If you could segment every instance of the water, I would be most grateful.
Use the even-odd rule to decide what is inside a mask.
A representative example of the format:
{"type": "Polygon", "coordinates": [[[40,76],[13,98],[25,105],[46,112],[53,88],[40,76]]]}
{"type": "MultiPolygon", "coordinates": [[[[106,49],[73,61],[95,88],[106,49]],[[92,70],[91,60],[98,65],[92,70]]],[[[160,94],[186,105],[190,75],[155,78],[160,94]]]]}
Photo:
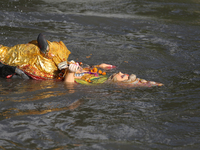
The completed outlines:
{"type": "Polygon", "coordinates": [[[132,88],[116,87],[112,85],[102,85],[93,87],[82,85],[65,85],[60,81],[37,81],[31,80],[27,81],[14,79],[10,80],[0,79],[0,149],[114,149],[124,149],[199,149],[200,145],[200,110],[199,94],[200,76],[200,26],[200,2],[196,0],[142,0],[138,1],[134,0],[63,0],[1,0],[0,5],[0,35],[1,44],[11,46],[21,43],[26,43],[36,38],[39,33],[44,33],[49,41],[63,41],[72,53],[69,58],[89,64],[110,63],[118,67],[108,73],[120,71],[127,73],[135,73],[139,77],[164,83],[165,87],[145,88],[132,88]]]}

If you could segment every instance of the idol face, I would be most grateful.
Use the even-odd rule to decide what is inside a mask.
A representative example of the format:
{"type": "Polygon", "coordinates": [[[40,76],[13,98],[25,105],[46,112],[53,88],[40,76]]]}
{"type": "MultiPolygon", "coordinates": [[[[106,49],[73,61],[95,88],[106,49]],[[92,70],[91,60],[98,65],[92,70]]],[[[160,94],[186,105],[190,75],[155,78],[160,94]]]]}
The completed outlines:
{"type": "Polygon", "coordinates": [[[118,81],[124,81],[129,79],[129,75],[127,74],[125,74],[120,72],[118,73],[113,77],[118,81]]]}

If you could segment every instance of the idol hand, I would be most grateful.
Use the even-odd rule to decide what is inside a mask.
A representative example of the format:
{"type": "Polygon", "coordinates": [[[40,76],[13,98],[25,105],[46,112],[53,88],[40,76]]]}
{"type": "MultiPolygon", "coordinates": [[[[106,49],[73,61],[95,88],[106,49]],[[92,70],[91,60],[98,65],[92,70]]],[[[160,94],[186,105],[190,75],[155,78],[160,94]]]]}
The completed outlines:
{"type": "Polygon", "coordinates": [[[68,68],[69,72],[74,72],[75,73],[79,68],[79,64],[77,63],[73,64],[70,64],[68,68]]]}
{"type": "Polygon", "coordinates": [[[115,68],[117,67],[109,64],[107,64],[103,63],[99,65],[99,67],[105,69],[110,69],[115,68]]]}

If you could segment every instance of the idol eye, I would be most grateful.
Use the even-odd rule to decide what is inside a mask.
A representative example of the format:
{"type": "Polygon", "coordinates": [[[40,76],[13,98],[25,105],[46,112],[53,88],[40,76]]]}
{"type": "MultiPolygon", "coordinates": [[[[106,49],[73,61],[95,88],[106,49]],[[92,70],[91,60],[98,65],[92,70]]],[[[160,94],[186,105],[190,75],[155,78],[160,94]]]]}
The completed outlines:
{"type": "Polygon", "coordinates": [[[121,75],[121,78],[124,78],[125,75],[121,75]]]}

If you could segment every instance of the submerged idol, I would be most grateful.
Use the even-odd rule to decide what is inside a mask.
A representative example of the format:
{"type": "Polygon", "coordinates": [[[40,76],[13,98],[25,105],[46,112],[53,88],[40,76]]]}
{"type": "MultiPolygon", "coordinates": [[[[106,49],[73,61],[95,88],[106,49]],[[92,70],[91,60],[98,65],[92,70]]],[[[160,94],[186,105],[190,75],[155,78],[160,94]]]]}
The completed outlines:
{"type": "MultiPolygon", "coordinates": [[[[69,66],[70,67],[66,68],[66,72],[64,80],[65,84],[80,83],[80,84],[93,85],[104,83],[109,83],[116,84],[121,86],[130,87],[146,87],[159,86],[163,86],[163,84],[161,83],[156,82],[152,81],[148,81],[144,79],[137,78],[135,74],[127,75],[129,74],[120,73],[122,72],[112,74],[110,77],[107,76],[105,72],[103,72],[97,68],[95,67],[89,70],[84,68],[81,68],[78,63],[74,63],[76,62],[69,64],[69,66]]],[[[102,64],[101,63],[100,68],[108,68],[109,66],[109,64],[102,64]]]]}
{"type": "Polygon", "coordinates": [[[16,74],[20,76],[24,79],[28,79],[30,78],[38,80],[55,79],[64,80],[64,83],[68,84],[73,83],[77,83],[91,85],[99,84],[104,83],[116,83],[122,85],[133,87],[142,87],[161,86],[164,84],[137,78],[135,74],[130,75],[119,72],[112,75],[108,77],[105,72],[98,68],[105,69],[110,69],[115,68],[115,66],[108,64],[103,63],[99,65],[94,66],[84,65],[80,63],[73,61],[68,61],[68,58],[71,52],[70,52],[62,41],[58,42],[51,42],[46,40],[42,34],[39,34],[37,40],[32,41],[26,44],[21,44],[10,47],[0,45],[0,77],[10,78],[16,74]]]}

